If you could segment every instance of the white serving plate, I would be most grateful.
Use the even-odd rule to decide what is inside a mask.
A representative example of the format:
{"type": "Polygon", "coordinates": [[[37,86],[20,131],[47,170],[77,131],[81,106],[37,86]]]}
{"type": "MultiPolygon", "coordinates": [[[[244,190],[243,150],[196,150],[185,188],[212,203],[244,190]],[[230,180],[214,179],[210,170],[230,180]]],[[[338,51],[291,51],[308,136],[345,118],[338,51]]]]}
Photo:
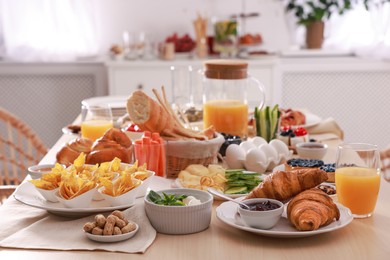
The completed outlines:
{"type": "Polygon", "coordinates": [[[306,128],[314,126],[319,124],[322,120],[322,118],[318,116],[307,111],[302,111],[298,109],[295,110],[302,112],[305,115],[306,123],[303,125],[290,126],[293,128],[302,127],[306,128]]]}
{"type": "Polygon", "coordinates": [[[85,106],[92,106],[107,105],[111,108],[114,119],[115,118],[121,117],[127,113],[127,110],[126,105],[128,96],[103,96],[99,97],[95,97],[87,99],[82,100],[81,104],[85,106]]]}
{"type": "Polygon", "coordinates": [[[226,224],[235,228],[243,230],[257,234],[270,237],[291,238],[295,238],[312,236],[337,230],[342,228],[350,224],[353,219],[351,211],[347,208],[340,204],[336,203],[340,211],[340,219],[337,221],[335,221],[328,225],[313,231],[299,231],[294,228],[287,218],[286,213],[286,205],[285,207],[285,211],[282,216],[278,223],[272,228],[268,230],[257,229],[247,226],[242,220],[237,210],[237,204],[232,202],[225,202],[216,208],[216,212],[218,219],[219,219],[226,224]]]}
{"type": "Polygon", "coordinates": [[[125,234],[108,236],[98,235],[94,235],[90,233],[84,231],[85,235],[91,240],[98,242],[107,243],[117,242],[126,240],[132,237],[136,234],[139,229],[139,225],[135,223],[136,227],[136,229],[131,232],[125,234]]]}
{"type": "Polygon", "coordinates": [[[49,202],[44,199],[30,182],[25,182],[20,185],[16,190],[13,196],[17,200],[27,205],[38,208],[44,209],[53,214],[61,216],[70,217],[78,217],[87,216],[96,213],[111,211],[128,208],[132,207],[135,203],[117,206],[110,206],[108,202],[104,200],[98,201],[92,201],[89,208],[67,208],[59,202],[49,202]]]}

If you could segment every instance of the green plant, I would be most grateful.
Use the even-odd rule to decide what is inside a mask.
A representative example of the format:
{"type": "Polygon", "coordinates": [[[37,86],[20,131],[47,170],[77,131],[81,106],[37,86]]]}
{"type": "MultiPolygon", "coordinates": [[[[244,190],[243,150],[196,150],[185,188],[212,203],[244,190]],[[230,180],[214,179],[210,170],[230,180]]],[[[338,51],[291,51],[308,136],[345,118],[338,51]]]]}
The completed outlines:
{"type": "MultiPolygon", "coordinates": [[[[338,14],[342,14],[346,11],[352,9],[352,5],[351,0],[289,0],[286,9],[289,12],[293,12],[298,19],[298,23],[306,26],[314,22],[319,21],[323,21],[327,20],[331,17],[333,13],[337,12],[338,14]]],[[[370,0],[363,0],[368,1],[370,0]]]]}
{"type": "Polygon", "coordinates": [[[298,23],[306,26],[314,22],[319,21],[324,21],[330,19],[333,13],[337,13],[341,15],[345,12],[352,9],[356,5],[360,3],[363,4],[366,10],[370,10],[371,7],[375,6],[380,7],[386,3],[390,3],[390,0],[287,0],[287,4],[286,9],[289,12],[293,12],[298,19],[298,23]]]}

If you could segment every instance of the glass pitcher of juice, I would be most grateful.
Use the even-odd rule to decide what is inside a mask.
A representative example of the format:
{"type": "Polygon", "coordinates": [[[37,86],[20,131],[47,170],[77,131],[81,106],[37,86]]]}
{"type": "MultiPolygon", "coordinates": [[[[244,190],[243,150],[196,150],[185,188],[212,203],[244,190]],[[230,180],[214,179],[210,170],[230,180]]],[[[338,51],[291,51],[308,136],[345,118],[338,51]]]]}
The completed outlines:
{"type": "Polygon", "coordinates": [[[212,60],[204,62],[203,81],[203,111],[204,129],[214,125],[217,132],[238,136],[245,139],[248,133],[249,108],[248,105],[248,90],[251,86],[257,88],[258,92],[255,99],[257,101],[260,108],[263,106],[265,99],[264,89],[261,83],[256,79],[247,73],[248,63],[240,60],[212,60]]]}

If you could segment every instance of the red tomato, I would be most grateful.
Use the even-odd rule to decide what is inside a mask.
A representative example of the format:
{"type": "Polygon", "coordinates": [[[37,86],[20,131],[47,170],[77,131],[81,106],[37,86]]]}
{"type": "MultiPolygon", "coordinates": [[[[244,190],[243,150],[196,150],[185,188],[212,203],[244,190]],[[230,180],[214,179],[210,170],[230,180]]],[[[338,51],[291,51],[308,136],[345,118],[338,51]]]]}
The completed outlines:
{"type": "Polygon", "coordinates": [[[307,134],[307,132],[305,128],[301,127],[297,127],[294,131],[294,134],[297,136],[303,136],[307,134]]]}
{"type": "Polygon", "coordinates": [[[138,125],[131,123],[126,129],[126,131],[135,132],[142,132],[142,131],[138,125]]]}
{"type": "Polygon", "coordinates": [[[288,125],[284,126],[281,126],[281,130],[282,132],[286,132],[292,128],[288,125]]]}

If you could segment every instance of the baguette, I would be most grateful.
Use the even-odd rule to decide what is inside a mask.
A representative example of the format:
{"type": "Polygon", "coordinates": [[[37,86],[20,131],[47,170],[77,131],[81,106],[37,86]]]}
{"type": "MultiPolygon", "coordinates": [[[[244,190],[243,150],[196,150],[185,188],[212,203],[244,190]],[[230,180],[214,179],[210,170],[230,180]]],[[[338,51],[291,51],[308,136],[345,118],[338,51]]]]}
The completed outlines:
{"type": "Polygon", "coordinates": [[[162,87],[162,97],[155,88],[153,91],[158,101],[154,100],[140,90],[134,91],[127,100],[127,111],[131,120],[140,127],[143,131],[147,131],[159,133],[164,139],[177,140],[195,139],[198,140],[206,140],[214,138],[215,129],[213,127],[209,128],[202,132],[185,128],[176,115],[168,101],[166,96],[164,87],[162,87]]]}

